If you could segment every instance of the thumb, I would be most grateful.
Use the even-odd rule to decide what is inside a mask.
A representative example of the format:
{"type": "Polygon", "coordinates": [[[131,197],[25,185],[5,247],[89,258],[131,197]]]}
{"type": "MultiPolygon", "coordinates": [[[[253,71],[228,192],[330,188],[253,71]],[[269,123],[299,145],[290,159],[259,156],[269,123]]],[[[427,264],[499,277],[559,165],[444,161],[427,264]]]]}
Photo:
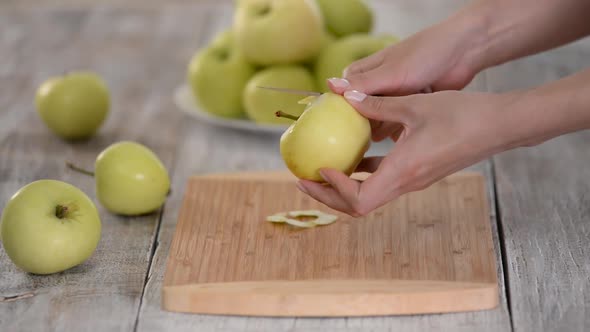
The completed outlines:
{"type": "Polygon", "coordinates": [[[370,96],[362,92],[354,90],[344,92],[345,99],[360,113],[368,119],[387,122],[393,122],[397,123],[408,124],[412,117],[411,105],[411,101],[410,97],[378,97],[370,96]]]}

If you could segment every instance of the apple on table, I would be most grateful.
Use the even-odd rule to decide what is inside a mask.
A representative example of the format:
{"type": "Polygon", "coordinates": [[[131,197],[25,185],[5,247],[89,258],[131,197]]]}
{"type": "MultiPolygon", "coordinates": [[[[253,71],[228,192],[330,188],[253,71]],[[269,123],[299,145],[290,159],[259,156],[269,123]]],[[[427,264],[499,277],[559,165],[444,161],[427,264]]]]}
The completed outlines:
{"type": "Polygon", "coordinates": [[[0,238],[5,251],[11,260],[20,268],[27,272],[35,274],[50,274],[60,272],[78,265],[87,260],[95,250],[100,240],[101,224],[98,212],[94,204],[86,194],[77,188],[67,183],[54,180],[39,180],[26,185],[13,195],[4,208],[0,221],[0,238]]]}
{"type": "Polygon", "coordinates": [[[41,84],[36,93],[35,102],[38,113],[46,125],[57,135],[67,140],[78,140],[90,138],[100,127],[108,115],[110,104],[109,92],[106,84],[98,74],[92,72],[76,71],[57,77],[53,77],[41,84]]]}
{"type": "Polygon", "coordinates": [[[170,180],[168,172],[156,154],[144,145],[129,141],[123,141],[111,145],[102,151],[98,156],[95,163],[95,169],[96,195],[101,204],[110,212],[122,215],[130,216],[146,214],[154,211],[161,207],[165,201],[170,190],[170,180]]]}

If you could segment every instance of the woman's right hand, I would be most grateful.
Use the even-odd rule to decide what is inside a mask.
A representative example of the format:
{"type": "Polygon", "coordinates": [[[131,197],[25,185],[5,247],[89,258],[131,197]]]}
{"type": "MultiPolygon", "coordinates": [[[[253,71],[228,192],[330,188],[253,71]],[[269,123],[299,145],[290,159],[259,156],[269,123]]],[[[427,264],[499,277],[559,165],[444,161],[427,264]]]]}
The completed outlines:
{"type": "Polygon", "coordinates": [[[485,24],[486,20],[474,14],[466,8],[454,16],[443,22],[433,26],[414,35],[373,55],[353,63],[343,73],[344,80],[339,78],[329,79],[329,85],[334,92],[341,94],[348,90],[357,90],[369,95],[398,96],[413,94],[430,88],[434,91],[447,90],[459,90],[465,87],[482,68],[478,62],[478,56],[487,36],[485,24]]]}

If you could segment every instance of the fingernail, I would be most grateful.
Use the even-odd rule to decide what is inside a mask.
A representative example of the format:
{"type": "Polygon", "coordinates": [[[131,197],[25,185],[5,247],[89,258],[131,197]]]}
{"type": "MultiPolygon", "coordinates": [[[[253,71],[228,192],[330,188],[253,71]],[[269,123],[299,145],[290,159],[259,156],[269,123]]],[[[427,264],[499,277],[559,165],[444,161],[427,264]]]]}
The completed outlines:
{"type": "Polygon", "coordinates": [[[335,87],[341,89],[345,89],[351,86],[348,80],[340,78],[331,78],[327,80],[335,87]]]}
{"type": "Polygon", "coordinates": [[[364,93],[360,92],[356,90],[351,90],[353,91],[346,91],[344,94],[344,96],[347,100],[360,103],[361,102],[362,102],[366,99],[367,95],[364,93]]]}
{"type": "Polygon", "coordinates": [[[319,173],[323,180],[327,182],[329,182],[329,180],[324,170],[320,170],[319,173]]]}
{"type": "Polygon", "coordinates": [[[299,190],[306,194],[308,194],[308,192],[306,188],[305,188],[301,182],[296,182],[296,185],[299,190]]]}
{"type": "Polygon", "coordinates": [[[347,67],[343,70],[342,75],[342,77],[348,77],[349,67],[347,67]]]}

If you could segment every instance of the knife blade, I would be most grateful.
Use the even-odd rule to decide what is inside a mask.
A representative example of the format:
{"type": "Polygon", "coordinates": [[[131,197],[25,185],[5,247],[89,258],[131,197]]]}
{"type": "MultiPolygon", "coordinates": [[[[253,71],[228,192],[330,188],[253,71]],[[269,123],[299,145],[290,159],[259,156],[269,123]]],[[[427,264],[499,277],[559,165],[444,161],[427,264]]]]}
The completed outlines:
{"type": "Polygon", "coordinates": [[[270,87],[261,86],[257,86],[257,88],[269,90],[278,92],[308,96],[321,96],[322,94],[323,93],[312,91],[300,90],[284,88],[270,87]]]}

